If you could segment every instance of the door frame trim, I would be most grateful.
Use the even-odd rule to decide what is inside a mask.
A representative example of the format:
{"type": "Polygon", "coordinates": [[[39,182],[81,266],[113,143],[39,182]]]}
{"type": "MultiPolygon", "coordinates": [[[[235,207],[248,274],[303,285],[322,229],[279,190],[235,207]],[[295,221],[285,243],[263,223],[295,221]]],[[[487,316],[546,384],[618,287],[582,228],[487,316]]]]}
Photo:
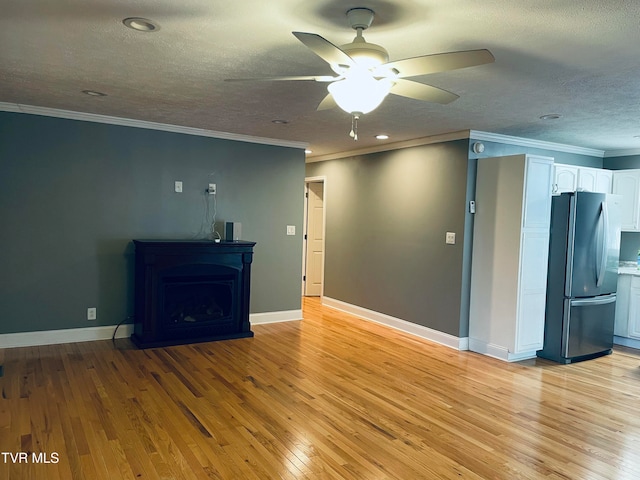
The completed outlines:
{"type": "Polygon", "coordinates": [[[321,279],[322,284],[321,289],[320,298],[324,297],[325,277],[326,251],[326,229],[328,186],[327,178],[324,174],[320,176],[305,177],[305,185],[303,229],[302,270],[301,295],[305,297],[306,287],[306,280],[305,282],[307,263],[307,240],[303,237],[308,234],[308,183],[323,183],[323,205],[322,234],[322,243],[323,253],[321,279]]]}

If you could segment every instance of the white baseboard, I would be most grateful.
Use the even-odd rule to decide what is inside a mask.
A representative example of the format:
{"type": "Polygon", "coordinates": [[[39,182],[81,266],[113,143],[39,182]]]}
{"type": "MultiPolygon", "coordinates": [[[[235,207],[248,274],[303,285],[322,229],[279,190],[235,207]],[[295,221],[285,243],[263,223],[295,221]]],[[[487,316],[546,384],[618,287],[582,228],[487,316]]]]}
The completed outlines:
{"type": "Polygon", "coordinates": [[[625,337],[615,336],[614,339],[614,344],[633,348],[640,349],[640,340],[625,337]]]}
{"type": "Polygon", "coordinates": [[[253,325],[293,321],[302,320],[303,317],[301,309],[297,310],[281,311],[273,312],[269,312],[250,314],[250,323],[253,325]]]}
{"type": "MultiPolygon", "coordinates": [[[[105,326],[55,330],[0,334],[0,348],[7,348],[37,346],[111,339],[116,325],[105,326]]],[[[302,320],[302,310],[289,310],[291,311],[270,312],[250,314],[250,322],[254,325],[297,320],[302,320]]],[[[122,338],[129,337],[133,332],[133,324],[123,324],[117,330],[116,338],[122,338]]]]}
{"type": "MultiPolygon", "coordinates": [[[[27,332],[4,334],[0,334],[0,348],[6,348],[36,346],[67,343],[71,343],[111,339],[116,327],[115,325],[105,326],[56,330],[27,332]]],[[[123,324],[118,329],[116,338],[120,338],[129,337],[133,332],[133,324],[123,324]]]]}
{"type": "Polygon", "coordinates": [[[395,329],[459,350],[468,350],[468,337],[458,337],[401,319],[338,300],[324,296],[321,301],[323,305],[345,312],[376,323],[382,324],[395,329]]]}
{"type": "Polygon", "coordinates": [[[525,352],[517,354],[510,352],[507,348],[497,345],[484,342],[476,339],[470,338],[469,341],[469,350],[501,360],[508,362],[514,362],[534,358],[536,357],[536,351],[529,352],[525,352]]]}

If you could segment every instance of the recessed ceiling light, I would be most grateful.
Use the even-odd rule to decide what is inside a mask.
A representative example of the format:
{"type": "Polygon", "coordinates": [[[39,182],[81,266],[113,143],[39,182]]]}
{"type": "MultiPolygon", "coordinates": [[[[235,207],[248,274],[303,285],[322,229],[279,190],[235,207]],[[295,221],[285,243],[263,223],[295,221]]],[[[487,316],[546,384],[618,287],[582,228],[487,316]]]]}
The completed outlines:
{"type": "Polygon", "coordinates": [[[274,119],[276,120],[272,120],[272,123],[277,124],[286,124],[290,123],[286,120],[278,119],[274,119]]]}
{"type": "Polygon", "coordinates": [[[389,139],[389,136],[385,134],[380,134],[375,136],[375,138],[379,140],[385,140],[389,139]]]}
{"type": "Polygon", "coordinates": [[[123,20],[123,24],[128,27],[137,31],[146,32],[153,32],[159,30],[159,25],[151,20],[139,17],[130,17],[123,20]]]}
{"type": "Polygon", "coordinates": [[[90,90],[83,90],[82,93],[83,93],[90,96],[99,97],[103,97],[108,95],[106,94],[101,92],[90,90]]]}
{"type": "Polygon", "coordinates": [[[561,115],[559,114],[548,114],[538,117],[542,120],[553,120],[561,118],[561,115]]]}

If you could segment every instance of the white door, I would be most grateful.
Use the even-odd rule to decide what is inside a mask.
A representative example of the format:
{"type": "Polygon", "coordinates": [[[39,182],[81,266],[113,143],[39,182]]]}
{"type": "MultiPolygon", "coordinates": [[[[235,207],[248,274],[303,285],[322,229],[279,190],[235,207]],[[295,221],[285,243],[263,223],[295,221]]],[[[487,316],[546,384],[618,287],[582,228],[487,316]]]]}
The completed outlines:
{"type": "Polygon", "coordinates": [[[319,296],[322,294],[324,258],[324,182],[311,182],[307,184],[307,220],[305,240],[306,244],[306,251],[304,280],[304,294],[307,296],[319,296]]]}

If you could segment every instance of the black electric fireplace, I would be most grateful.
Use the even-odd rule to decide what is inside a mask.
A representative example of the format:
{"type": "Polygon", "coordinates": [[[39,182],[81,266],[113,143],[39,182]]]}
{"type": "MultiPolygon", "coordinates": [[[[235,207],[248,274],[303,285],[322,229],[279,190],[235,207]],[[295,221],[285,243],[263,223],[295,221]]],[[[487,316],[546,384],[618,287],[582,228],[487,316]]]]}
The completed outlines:
{"type": "Polygon", "coordinates": [[[249,317],[250,279],[254,242],[234,241],[216,243],[208,240],[133,240],[135,247],[135,311],[133,343],[140,348],[156,347],[206,341],[251,337],[249,317]]]}

